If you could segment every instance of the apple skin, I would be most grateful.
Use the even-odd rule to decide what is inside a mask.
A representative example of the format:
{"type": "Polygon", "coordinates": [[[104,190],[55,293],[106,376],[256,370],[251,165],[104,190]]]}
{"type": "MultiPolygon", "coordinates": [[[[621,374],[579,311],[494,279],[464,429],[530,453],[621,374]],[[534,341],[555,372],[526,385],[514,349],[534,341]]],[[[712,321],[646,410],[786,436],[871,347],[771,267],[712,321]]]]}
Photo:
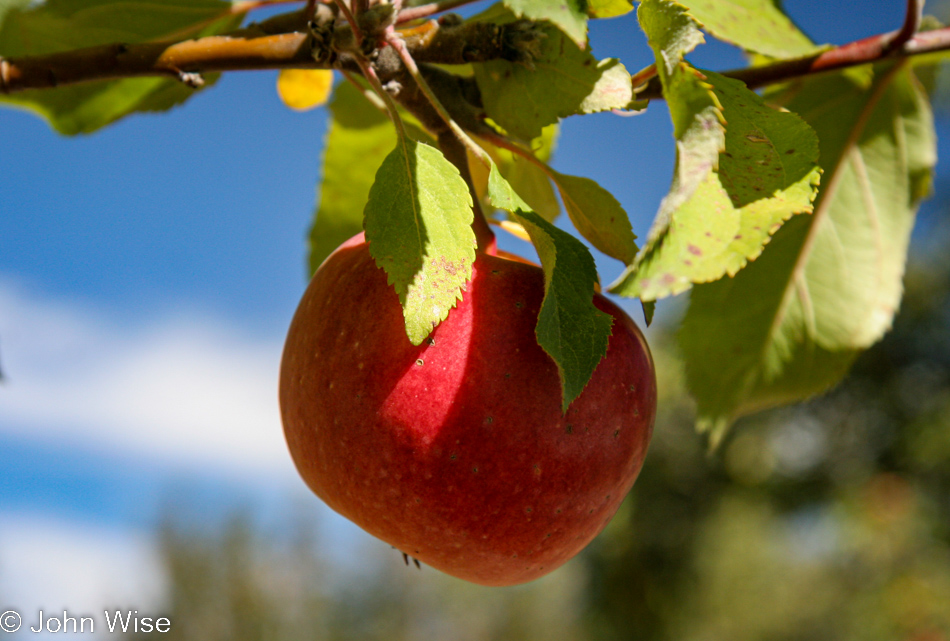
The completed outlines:
{"type": "Polygon", "coordinates": [[[536,342],[535,327],[544,292],[544,276],[539,266],[479,253],[463,298],[421,346],[413,346],[406,336],[400,303],[383,270],[377,267],[361,234],[341,245],[318,269],[299,305],[288,334],[281,367],[280,401],[285,434],[296,468],[311,489],[333,509],[399,550],[444,572],[478,584],[497,586],[524,583],[548,573],[572,558],[606,526],[636,479],[651,437],[656,405],[655,371],[647,343],[631,318],[605,298],[595,294],[595,306],[615,317],[608,349],[584,391],[562,415],[558,367],[536,342]]]}

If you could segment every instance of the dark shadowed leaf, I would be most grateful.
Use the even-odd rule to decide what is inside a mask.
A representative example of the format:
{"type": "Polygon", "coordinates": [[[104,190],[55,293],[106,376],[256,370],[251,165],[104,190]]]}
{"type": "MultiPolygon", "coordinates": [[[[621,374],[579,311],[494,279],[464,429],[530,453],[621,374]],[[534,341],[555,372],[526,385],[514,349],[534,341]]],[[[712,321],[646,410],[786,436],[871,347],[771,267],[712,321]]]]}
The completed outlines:
{"type": "Polygon", "coordinates": [[[536,328],[538,342],[557,364],[562,384],[562,408],[565,412],[569,405],[583,390],[606,351],[613,319],[593,305],[594,287],[598,277],[593,258],[585,246],[572,236],[548,222],[531,210],[493,166],[489,181],[489,197],[494,206],[507,211],[525,228],[538,252],[545,275],[545,294],[536,328]]]}

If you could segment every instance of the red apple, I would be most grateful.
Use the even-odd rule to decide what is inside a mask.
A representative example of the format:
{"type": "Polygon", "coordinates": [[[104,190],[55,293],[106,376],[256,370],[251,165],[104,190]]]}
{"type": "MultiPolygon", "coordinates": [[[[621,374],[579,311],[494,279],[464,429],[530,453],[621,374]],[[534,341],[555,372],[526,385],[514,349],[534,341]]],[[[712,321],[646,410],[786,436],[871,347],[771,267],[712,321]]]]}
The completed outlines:
{"type": "Polygon", "coordinates": [[[421,346],[413,346],[407,338],[399,300],[360,234],[338,248],[319,268],[302,299],[289,330],[281,366],[280,401],[286,438],[297,468],[309,487],[336,511],[399,550],[446,573],[483,585],[513,585],[540,577],[571,559],[604,528],[635,481],[650,441],[656,406],[655,372],[647,344],[631,318],[604,297],[595,294],[595,306],[615,317],[607,352],[583,392],[563,415],[558,367],[536,342],[535,327],[545,288],[540,267],[492,255],[479,254],[463,298],[421,346]]]}

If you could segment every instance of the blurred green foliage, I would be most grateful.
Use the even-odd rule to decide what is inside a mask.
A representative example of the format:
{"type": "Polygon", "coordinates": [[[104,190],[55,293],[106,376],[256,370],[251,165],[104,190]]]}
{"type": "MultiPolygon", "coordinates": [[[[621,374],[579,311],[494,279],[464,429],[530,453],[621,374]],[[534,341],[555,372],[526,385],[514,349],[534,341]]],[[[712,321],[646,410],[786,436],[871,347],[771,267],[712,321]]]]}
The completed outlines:
{"type": "Polygon", "coordinates": [[[654,440],[639,481],[608,529],[578,558],[547,577],[522,587],[498,589],[470,585],[428,569],[405,568],[399,554],[382,544],[366,547],[356,558],[338,559],[321,550],[314,525],[302,518],[276,537],[240,517],[216,532],[195,532],[172,520],[164,530],[163,543],[170,584],[171,639],[472,640],[478,639],[741,641],[950,640],[950,266],[948,225],[924,221],[929,228],[915,247],[906,280],[906,297],[892,333],[858,360],[848,380],[835,391],[809,403],[756,416],[741,422],[718,451],[710,454],[693,428],[694,412],[683,391],[682,374],[668,336],[655,341],[661,401],[654,440]]]}

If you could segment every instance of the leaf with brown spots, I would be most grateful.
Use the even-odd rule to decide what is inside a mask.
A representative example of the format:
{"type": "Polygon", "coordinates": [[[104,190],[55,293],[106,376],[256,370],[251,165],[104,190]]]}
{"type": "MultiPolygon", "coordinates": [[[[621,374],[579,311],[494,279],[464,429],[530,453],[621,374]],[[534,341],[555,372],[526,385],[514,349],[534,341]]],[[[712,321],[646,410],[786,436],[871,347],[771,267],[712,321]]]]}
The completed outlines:
{"type": "Polygon", "coordinates": [[[680,334],[688,385],[697,402],[698,426],[718,442],[736,417],[773,406],[800,401],[831,387],[844,376],[856,356],[884,336],[901,301],[903,271],[917,204],[927,193],[936,156],[933,122],[927,97],[911,73],[899,64],[887,62],[875,66],[870,82],[846,72],[817,76],[791,87],[778,99],[813,126],[821,141],[821,163],[825,170],[813,215],[792,217],[778,232],[762,256],[733,277],[694,288],[680,334]]]}
{"type": "Polygon", "coordinates": [[[473,218],[472,202],[468,187],[454,166],[435,148],[402,137],[378,170],[364,211],[366,239],[377,265],[386,271],[389,283],[394,286],[403,307],[407,334],[414,345],[420,344],[456,304],[471,273],[476,242],[471,226],[473,218]]]}
{"type": "Polygon", "coordinates": [[[760,255],[774,232],[794,214],[812,212],[820,176],[818,164],[818,138],[809,125],[795,114],[772,109],[739,82],[708,71],[707,79],[723,107],[725,121],[725,150],[720,154],[718,171],[711,171],[690,198],[669,215],[669,224],[660,236],[644,251],[611,289],[615,293],[652,300],[685,291],[695,283],[712,282],[727,275],[732,276],[760,255]]]}

